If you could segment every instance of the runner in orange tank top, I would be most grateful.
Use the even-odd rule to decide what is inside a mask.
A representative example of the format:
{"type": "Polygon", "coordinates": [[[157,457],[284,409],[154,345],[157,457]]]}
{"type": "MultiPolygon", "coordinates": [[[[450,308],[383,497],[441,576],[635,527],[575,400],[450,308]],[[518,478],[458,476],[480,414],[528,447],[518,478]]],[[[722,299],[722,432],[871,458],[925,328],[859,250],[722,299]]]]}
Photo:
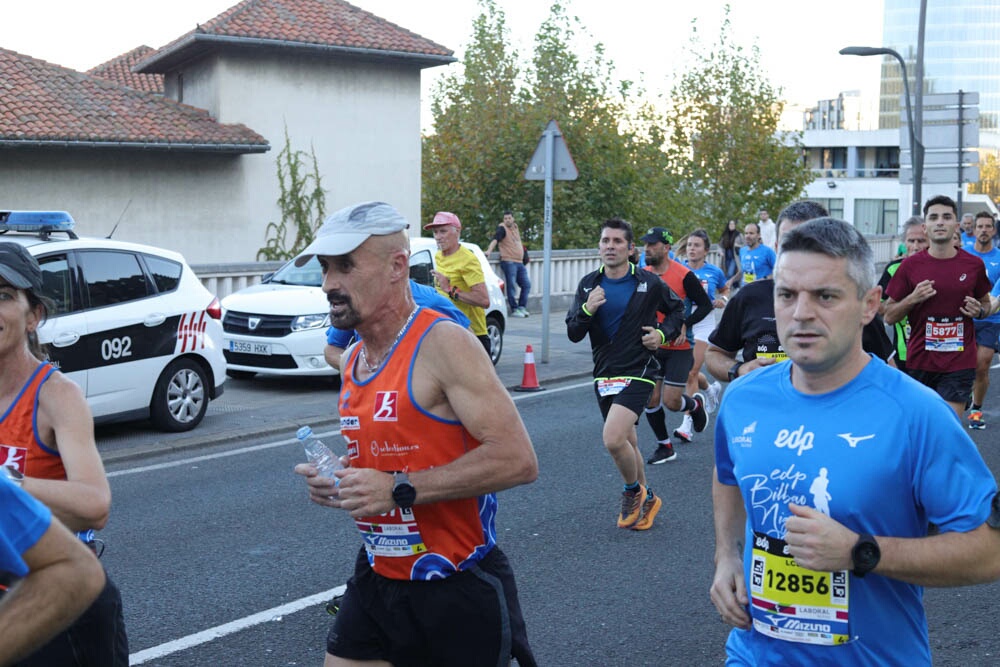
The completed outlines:
{"type": "Polygon", "coordinates": [[[536,664],[531,653],[509,562],[496,544],[496,492],[535,480],[538,463],[524,425],[481,345],[471,333],[430,310],[417,309],[409,291],[407,221],[389,204],[370,202],[345,208],[328,217],[297,263],[318,255],[334,327],[357,329],[361,340],[342,355],[342,384],[339,401],[342,433],[347,441],[349,467],[336,473],[337,479],[320,478],[312,464],[299,464],[294,470],[305,477],[313,503],[348,511],[360,530],[363,547],[327,640],[326,667],[336,667],[350,661],[382,661],[395,665],[424,664],[460,667],[483,664],[505,664],[515,657],[522,667],[536,664]]]}
{"type": "MultiPolygon", "coordinates": [[[[111,498],[110,489],[94,438],[92,416],[80,387],[42,360],[44,353],[38,342],[37,330],[47,315],[46,303],[39,297],[43,278],[36,260],[18,243],[0,243],[0,465],[12,466],[23,477],[22,488],[44,504],[86,543],[93,543],[95,530],[100,530],[108,520],[111,498]]],[[[102,593],[78,621],[31,656],[16,664],[20,667],[49,667],[67,665],[87,667],[125,667],[128,663],[128,650],[119,591],[108,577],[102,593]]]]}

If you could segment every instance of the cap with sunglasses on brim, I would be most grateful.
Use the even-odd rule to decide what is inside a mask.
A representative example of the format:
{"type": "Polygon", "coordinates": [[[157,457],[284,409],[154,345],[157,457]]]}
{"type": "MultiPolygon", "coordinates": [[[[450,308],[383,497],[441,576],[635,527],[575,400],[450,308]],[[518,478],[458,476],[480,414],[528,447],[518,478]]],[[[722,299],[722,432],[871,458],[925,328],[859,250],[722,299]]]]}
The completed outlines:
{"type": "Polygon", "coordinates": [[[640,241],[644,243],[654,243],[658,242],[667,245],[673,245],[673,238],[669,231],[663,227],[657,226],[648,230],[646,234],[641,237],[640,241]]]}
{"type": "Polygon", "coordinates": [[[407,229],[409,225],[406,220],[398,210],[384,202],[365,202],[346,207],[328,216],[316,234],[315,238],[295,260],[295,266],[302,267],[315,255],[339,256],[348,254],[356,249],[370,237],[390,235],[407,229]]]}
{"type": "Polygon", "coordinates": [[[40,290],[42,285],[42,273],[36,259],[20,244],[9,242],[0,242],[0,276],[10,285],[18,289],[29,289],[36,292],[40,290]]]}

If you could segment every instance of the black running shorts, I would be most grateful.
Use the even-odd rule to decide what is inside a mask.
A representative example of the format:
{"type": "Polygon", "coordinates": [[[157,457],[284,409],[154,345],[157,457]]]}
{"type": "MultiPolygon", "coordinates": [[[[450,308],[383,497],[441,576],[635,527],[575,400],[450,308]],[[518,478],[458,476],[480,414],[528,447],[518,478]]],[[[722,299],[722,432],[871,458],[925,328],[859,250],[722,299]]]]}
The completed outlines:
{"type": "Polygon", "coordinates": [[[393,580],[377,575],[369,565],[363,547],[359,554],[354,575],[349,581],[339,610],[328,634],[327,650],[331,655],[354,660],[385,660],[397,667],[490,667],[509,664],[513,656],[521,667],[536,666],[528,643],[513,573],[505,554],[495,546],[477,565],[446,578],[430,581],[393,580]]]}

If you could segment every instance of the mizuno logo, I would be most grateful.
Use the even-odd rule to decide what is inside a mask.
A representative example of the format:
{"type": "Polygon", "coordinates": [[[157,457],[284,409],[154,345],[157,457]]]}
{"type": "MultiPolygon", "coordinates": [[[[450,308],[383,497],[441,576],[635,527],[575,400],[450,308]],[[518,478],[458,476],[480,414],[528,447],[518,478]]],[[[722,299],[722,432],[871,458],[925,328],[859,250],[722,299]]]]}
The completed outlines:
{"type": "Polygon", "coordinates": [[[837,435],[845,440],[851,448],[856,448],[857,444],[862,441],[874,438],[874,434],[863,436],[854,436],[849,433],[842,433],[837,435]]]}

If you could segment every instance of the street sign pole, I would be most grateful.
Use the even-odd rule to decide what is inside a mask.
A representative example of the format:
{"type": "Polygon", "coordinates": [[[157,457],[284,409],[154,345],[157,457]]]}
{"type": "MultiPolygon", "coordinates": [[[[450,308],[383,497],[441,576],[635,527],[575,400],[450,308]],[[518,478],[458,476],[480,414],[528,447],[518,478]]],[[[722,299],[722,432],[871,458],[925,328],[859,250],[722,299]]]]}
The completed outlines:
{"type": "Polygon", "coordinates": [[[556,121],[551,119],[545,129],[525,173],[525,180],[544,180],[544,213],[543,258],[542,330],[541,363],[549,363],[549,330],[551,267],[553,182],[557,180],[576,180],[578,172],[556,121]]]}
{"type": "Polygon", "coordinates": [[[958,145],[957,178],[958,187],[957,196],[957,212],[961,220],[963,213],[963,192],[964,190],[962,160],[963,150],[963,103],[964,91],[960,89],[958,92],[958,126],[959,138],[958,145]]]}
{"type": "Polygon", "coordinates": [[[549,344],[551,260],[553,178],[555,130],[550,125],[543,134],[545,146],[544,212],[543,257],[543,263],[542,328],[542,338],[541,359],[542,363],[549,363],[549,344]]]}

